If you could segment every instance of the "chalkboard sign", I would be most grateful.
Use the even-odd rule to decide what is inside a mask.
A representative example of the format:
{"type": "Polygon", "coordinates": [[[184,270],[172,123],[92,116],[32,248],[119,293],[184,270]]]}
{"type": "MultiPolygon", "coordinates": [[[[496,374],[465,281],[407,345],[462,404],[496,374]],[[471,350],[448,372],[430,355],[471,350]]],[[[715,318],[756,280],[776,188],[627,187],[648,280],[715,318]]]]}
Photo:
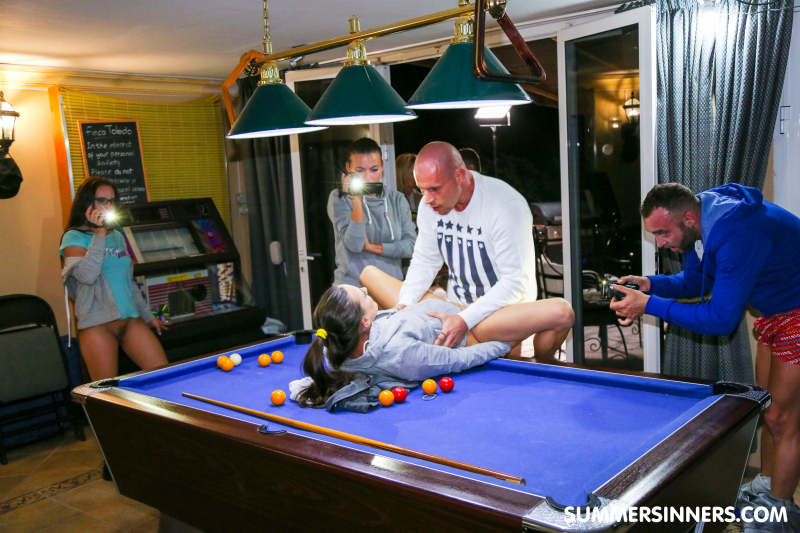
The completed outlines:
{"type": "Polygon", "coordinates": [[[146,175],[141,148],[141,141],[137,120],[78,120],[82,154],[87,177],[94,176],[106,178],[116,184],[119,193],[118,202],[124,204],[143,203],[149,201],[149,194],[147,188],[146,175]]]}

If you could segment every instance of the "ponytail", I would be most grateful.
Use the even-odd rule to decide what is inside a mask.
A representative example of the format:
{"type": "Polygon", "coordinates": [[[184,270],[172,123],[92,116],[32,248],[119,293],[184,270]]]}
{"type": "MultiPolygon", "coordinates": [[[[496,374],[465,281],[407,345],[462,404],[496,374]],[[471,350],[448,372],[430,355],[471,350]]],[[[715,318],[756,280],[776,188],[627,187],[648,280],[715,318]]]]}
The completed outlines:
{"type": "Polygon", "coordinates": [[[303,362],[303,372],[313,379],[313,384],[299,395],[298,400],[301,407],[323,407],[327,399],[353,379],[353,374],[337,370],[354,352],[360,339],[360,326],[363,310],[360,304],[351,301],[346,290],[339,287],[332,287],[325,292],[315,309],[313,319],[315,327],[324,329],[327,334],[324,338],[318,334],[310,346],[303,362]],[[326,363],[332,368],[326,368],[326,363]]]}

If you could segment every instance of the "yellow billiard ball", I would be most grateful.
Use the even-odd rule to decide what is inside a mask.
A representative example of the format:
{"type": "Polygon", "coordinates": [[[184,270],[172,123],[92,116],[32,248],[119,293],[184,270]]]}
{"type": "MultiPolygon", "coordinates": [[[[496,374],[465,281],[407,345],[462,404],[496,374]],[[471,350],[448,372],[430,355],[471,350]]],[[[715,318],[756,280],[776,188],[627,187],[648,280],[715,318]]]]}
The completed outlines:
{"type": "Polygon", "coordinates": [[[423,391],[427,394],[433,394],[437,391],[437,386],[436,382],[432,379],[428,379],[423,382],[422,387],[423,391]]]}
{"type": "Polygon", "coordinates": [[[271,356],[272,362],[279,364],[283,361],[284,355],[281,351],[274,351],[271,356]]]}
{"type": "Polygon", "coordinates": [[[269,355],[267,354],[261,354],[258,359],[258,362],[260,366],[265,367],[269,366],[272,361],[269,355]]]}

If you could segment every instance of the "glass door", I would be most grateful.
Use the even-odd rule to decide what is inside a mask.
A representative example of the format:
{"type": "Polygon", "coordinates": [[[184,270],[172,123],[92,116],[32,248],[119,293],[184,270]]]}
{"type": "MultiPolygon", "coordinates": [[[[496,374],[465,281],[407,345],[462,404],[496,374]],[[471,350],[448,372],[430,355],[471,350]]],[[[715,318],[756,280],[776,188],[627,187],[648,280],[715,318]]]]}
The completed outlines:
{"type": "MultiPolygon", "coordinates": [[[[381,133],[389,124],[380,128],[376,125],[336,126],[324,130],[291,136],[290,141],[299,260],[304,327],[311,328],[312,310],[322,295],[332,284],[335,266],[335,256],[333,228],[327,213],[327,205],[330,192],[335,189],[345,169],[345,149],[352,141],[368,135],[381,145],[381,133]]],[[[309,107],[313,108],[339,72],[340,67],[291,71],[286,73],[286,83],[309,107]]],[[[395,167],[386,160],[384,176],[386,182],[389,168],[393,177],[395,167]]],[[[389,154],[387,147],[382,145],[385,160],[389,154]]]]}
{"type": "Polygon", "coordinates": [[[568,348],[568,357],[576,363],[615,366],[658,372],[660,368],[658,325],[652,317],[644,317],[632,326],[619,327],[614,313],[600,297],[599,286],[603,279],[655,273],[655,242],[644,232],[638,206],[656,181],[654,143],[655,91],[654,11],[646,7],[558,31],[560,137],[562,185],[562,211],[564,215],[564,267],[565,294],[575,310],[576,324],[568,348]]]}

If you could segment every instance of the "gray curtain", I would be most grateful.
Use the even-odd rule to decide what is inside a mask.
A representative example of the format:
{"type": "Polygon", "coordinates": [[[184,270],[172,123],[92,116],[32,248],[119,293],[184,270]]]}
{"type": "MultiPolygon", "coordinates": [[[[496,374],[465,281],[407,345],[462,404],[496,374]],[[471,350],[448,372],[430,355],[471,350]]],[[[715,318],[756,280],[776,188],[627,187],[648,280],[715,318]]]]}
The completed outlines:
{"type": "MultiPolygon", "coordinates": [[[[657,157],[660,183],[673,182],[681,183],[698,192],[730,182],[761,188],[764,182],[774,123],[778,108],[790,43],[792,20],[792,0],[782,0],[769,6],[749,6],[734,0],[722,0],[718,5],[702,7],[696,0],[657,0],[657,90],[658,110],[657,157]]],[[[733,335],[726,337],[703,336],[673,325],[668,327],[662,370],[665,374],[752,383],[754,379],[748,329],[744,315],[733,335]]],[[[680,256],[667,256],[671,273],[679,272],[683,266],[680,256]]]]}
{"type": "MultiPolygon", "coordinates": [[[[292,330],[302,329],[303,325],[295,219],[289,141],[287,136],[247,139],[234,141],[236,156],[243,163],[247,202],[251,249],[252,275],[252,292],[258,304],[266,308],[269,316],[280,320],[292,330]],[[270,245],[273,241],[280,244],[283,262],[277,265],[272,262],[270,256],[270,245]]],[[[258,76],[237,79],[241,102],[239,112],[256,89],[258,76]]]]}

